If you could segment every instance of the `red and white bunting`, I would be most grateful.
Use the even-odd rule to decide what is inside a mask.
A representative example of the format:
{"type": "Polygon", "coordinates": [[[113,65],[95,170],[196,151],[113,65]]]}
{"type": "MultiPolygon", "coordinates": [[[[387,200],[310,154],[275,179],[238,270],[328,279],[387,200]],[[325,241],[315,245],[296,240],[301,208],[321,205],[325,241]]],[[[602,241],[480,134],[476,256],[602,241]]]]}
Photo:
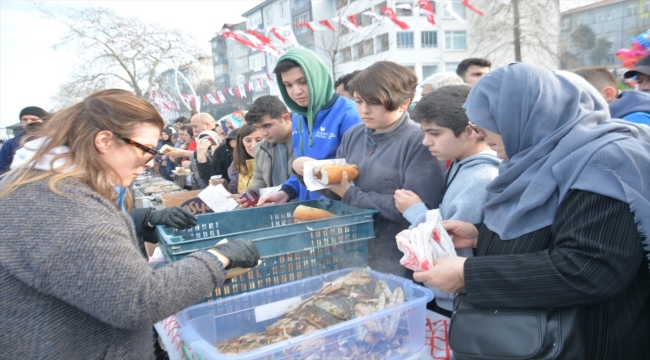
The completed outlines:
{"type": "Polygon", "coordinates": [[[376,21],[381,22],[390,22],[392,23],[389,19],[382,15],[380,15],[370,10],[368,10],[364,12],[361,14],[368,16],[372,18],[376,21]]]}
{"type": "Polygon", "coordinates": [[[336,31],[332,24],[331,24],[329,20],[325,19],[325,20],[318,21],[318,24],[322,25],[326,27],[332,31],[333,32],[335,32],[336,31]]]}
{"type": "Polygon", "coordinates": [[[418,4],[420,8],[420,13],[424,14],[426,17],[428,22],[432,24],[432,25],[436,25],[434,13],[434,9],[430,1],[428,0],[418,0],[418,4]]]}
{"type": "MultiPolygon", "coordinates": [[[[243,37],[236,33],[228,31],[226,31],[221,35],[225,38],[229,38],[238,42],[241,44],[253,49],[257,49],[257,45],[253,42],[245,37],[243,37]]],[[[260,40],[255,40],[258,41],[260,40]]]]}
{"type": "Polygon", "coordinates": [[[273,75],[270,73],[265,74],[267,75],[267,79],[270,81],[273,81],[273,75]]]}
{"type": "Polygon", "coordinates": [[[208,98],[207,95],[202,95],[201,97],[206,104],[211,104],[211,103],[208,98]]]}
{"type": "Polygon", "coordinates": [[[271,39],[261,34],[255,30],[246,30],[246,34],[247,33],[253,36],[258,39],[258,40],[264,44],[269,45],[271,45],[271,39]]]}
{"type": "Polygon", "coordinates": [[[283,44],[286,43],[287,39],[283,37],[280,33],[277,28],[272,28],[268,31],[272,34],[281,41],[282,41],[283,44]]]}
{"type": "Polygon", "coordinates": [[[240,91],[239,92],[241,96],[240,98],[245,98],[247,97],[245,89],[243,85],[241,84],[237,86],[236,91],[240,91]]]}
{"type": "Polygon", "coordinates": [[[253,83],[250,81],[249,80],[246,84],[247,91],[252,93],[254,91],[253,87],[253,83]]]}
{"type": "Polygon", "coordinates": [[[308,28],[312,33],[316,31],[319,31],[324,30],[318,24],[314,22],[310,22],[306,21],[307,22],[303,22],[295,24],[296,26],[300,26],[308,28]]]}
{"type": "Polygon", "coordinates": [[[206,96],[211,104],[217,104],[221,103],[217,100],[217,98],[214,93],[207,93],[206,96]]]}
{"type": "Polygon", "coordinates": [[[223,93],[221,92],[223,91],[217,91],[216,93],[218,98],[221,103],[225,103],[226,101],[226,99],[223,93]]]}
{"type": "Polygon", "coordinates": [[[262,78],[257,78],[257,81],[262,91],[266,90],[265,89],[264,85],[263,84],[262,78]]]}
{"type": "Polygon", "coordinates": [[[447,0],[433,0],[435,1],[439,4],[440,4],[442,8],[446,11],[453,17],[458,20],[461,24],[465,24],[465,20],[460,17],[453,9],[451,3],[447,0]]]}
{"type": "Polygon", "coordinates": [[[298,42],[294,33],[290,25],[280,27],[276,28],[282,37],[290,42],[291,42],[294,47],[301,47],[298,42]]]}
{"type": "Polygon", "coordinates": [[[465,7],[478,14],[479,16],[484,17],[484,13],[470,4],[469,1],[470,0],[461,0],[461,2],[465,7]]]}
{"type": "Polygon", "coordinates": [[[351,31],[360,32],[360,27],[355,23],[350,22],[348,19],[344,18],[334,17],[332,20],[346,27],[351,31]]]}
{"type": "Polygon", "coordinates": [[[392,21],[392,22],[403,30],[406,30],[410,28],[405,22],[399,20],[395,12],[392,8],[383,8],[379,11],[381,12],[392,21]]]}

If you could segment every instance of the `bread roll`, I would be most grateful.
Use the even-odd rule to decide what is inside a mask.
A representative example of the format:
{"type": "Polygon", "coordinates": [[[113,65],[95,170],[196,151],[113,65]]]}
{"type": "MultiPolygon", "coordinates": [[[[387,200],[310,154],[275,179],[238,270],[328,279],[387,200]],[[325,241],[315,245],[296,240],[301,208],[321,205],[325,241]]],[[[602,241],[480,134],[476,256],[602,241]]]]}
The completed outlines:
{"type": "Polygon", "coordinates": [[[325,210],[320,209],[306,206],[300,204],[294,211],[293,215],[295,222],[299,222],[317,220],[335,217],[335,215],[325,210]]]}
{"type": "Polygon", "coordinates": [[[163,145],[159,151],[161,154],[166,155],[174,151],[175,149],[172,147],[166,144],[164,145],[163,145]]]}
{"type": "Polygon", "coordinates": [[[328,165],[314,166],[314,176],[317,181],[325,185],[336,184],[341,182],[342,174],[343,172],[347,172],[348,180],[353,180],[357,178],[359,174],[357,169],[357,165],[345,164],[332,164],[328,165]]]}

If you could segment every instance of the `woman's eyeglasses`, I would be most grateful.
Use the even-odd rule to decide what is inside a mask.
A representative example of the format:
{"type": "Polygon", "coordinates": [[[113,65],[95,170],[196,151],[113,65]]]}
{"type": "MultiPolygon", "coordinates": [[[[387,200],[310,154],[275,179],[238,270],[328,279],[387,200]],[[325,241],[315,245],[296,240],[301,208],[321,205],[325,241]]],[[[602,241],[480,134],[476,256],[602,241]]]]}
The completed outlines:
{"type": "Polygon", "coordinates": [[[159,154],[159,152],[147,146],[146,146],[127,138],[122,138],[122,140],[126,142],[130,145],[134,147],[138,148],[144,151],[145,153],[145,159],[144,164],[146,164],[152,160],[155,156],[159,154]]]}

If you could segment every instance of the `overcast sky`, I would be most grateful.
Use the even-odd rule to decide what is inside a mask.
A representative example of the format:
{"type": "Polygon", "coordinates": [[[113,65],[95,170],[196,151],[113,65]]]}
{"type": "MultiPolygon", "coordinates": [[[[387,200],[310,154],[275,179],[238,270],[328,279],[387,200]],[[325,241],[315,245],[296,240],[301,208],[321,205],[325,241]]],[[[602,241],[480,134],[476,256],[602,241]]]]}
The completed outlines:
{"type": "MultiPolygon", "coordinates": [[[[57,43],[65,30],[63,26],[55,21],[43,19],[30,2],[16,0],[0,0],[0,128],[19,122],[18,115],[22,108],[33,105],[49,110],[54,106],[50,98],[55,95],[59,86],[67,81],[69,75],[74,69],[75,58],[74,49],[59,49],[55,50],[51,47],[57,43]]],[[[110,1],[44,1],[49,6],[79,6],[90,3],[94,5],[111,8],[119,14],[127,16],[137,16],[147,22],[158,23],[166,27],[180,29],[192,34],[196,42],[207,54],[211,54],[209,41],[223,24],[243,21],[241,14],[262,2],[261,0],[165,1],[114,0],[110,1]]],[[[4,129],[0,129],[0,138],[4,133],[4,129]]]]}

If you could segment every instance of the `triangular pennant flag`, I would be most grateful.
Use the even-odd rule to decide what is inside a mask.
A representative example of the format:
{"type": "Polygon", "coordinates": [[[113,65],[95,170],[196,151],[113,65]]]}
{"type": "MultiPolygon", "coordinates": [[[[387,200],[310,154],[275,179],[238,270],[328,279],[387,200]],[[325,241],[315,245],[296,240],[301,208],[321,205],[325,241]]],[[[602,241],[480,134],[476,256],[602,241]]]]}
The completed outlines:
{"type": "Polygon", "coordinates": [[[262,80],[262,78],[257,78],[257,81],[260,86],[261,89],[264,90],[265,90],[262,80]]]}
{"type": "Polygon", "coordinates": [[[395,12],[392,8],[382,8],[380,11],[387,17],[396,25],[402,29],[402,30],[406,30],[410,28],[409,27],[406,23],[399,20],[395,12]]]}
{"type": "Polygon", "coordinates": [[[239,86],[238,84],[238,89],[242,97],[245,98],[247,97],[245,89],[243,85],[241,83],[239,86]]]}
{"type": "Polygon", "coordinates": [[[454,11],[450,2],[446,0],[434,0],[442,6],[444,10],[448,12],[451,16],[457,19],[461,24],[465,24],[465,21],[454,11]]]}
{"type": "Polygon", "coordinates": [[[246,83],[247,87],[247,91],[252,93],[254,91],[253,87],[253,83],[250,81],[249,81],[246,83]]]}
{"type": "Polygon", "coordinates": [[[211,103],[207,96],[208,95],[203,95],[201,96],[204,101],[204,102],[209,104],[211,103]]]}
{"type": "Polygon", "coordinates": [[[418,4],[420,8],[420,13],[425,14],[427,21],[433,25],[436,25],[434,14],[434,9],[430,1],[428,0],[418,0],[418,4]]]}
{"type": "Polygon", "coordinates": [[[313,22],[302,22],[300,23],[295,24],[296,26],[300,26],[308,28],[312,33],[316,31],[319,31],[323,29],[315,23],[313,22]]]}
{"type": "Polygon", "coordinates": [[[348,20],[344,18],[334,17],[332,20],[348,28],[349,30],[357,32],[360,32],[360,29],[358,25],[352,23],[348,20]]]}
{"type": "Polygon", "coordinates": [[[277,30],[281,35],[284,38],[291,42],[293,46],[298,48],[302,46],[300,46],[290,25],[286,25],[288,26],[284,26],[277,28],[277,30]]]}
{"type": "Polygon", "coordinates": [[[336,31],[332,24],[328,21],[330,20],[325,19],[325,20],[318,21],[319,24],[324,26],[331,30],[333,32],[335,32],[336,31]]]}
{"type": "Polygon", "coordinates": [[[355,27],[358,29],[360,29],[360,27],[356,21],[357,14],[355,14],[347,16],[347,20],[355,27]]]}
{"type": "Polygon", "coordinates": [[[212,104],[218,104],[220,103],[214,95],[216,94],[212,93],[209,93],[207,94],[206,94],[208,101],[212,104]]]}
{"type": "Polygon", "coordinates": [[[362,13],[363,14],[372,18],[376,21],[381,22],[386,22],[386,21],[390,22],[390,20],[385,17],[386,16],[380,15],[370,10],[368,10],[362,13]]]}
{"type": "Polygon", "coordinates": [[[272,74],[268,73],[266,74],[269,81],[273,81],[273,77],[272,74]]]}
{"type": "Polygon", "coordinates": [[[221,103],[225,103],[226,101],[226,99],[223,93],[221,92],[223,91],[217,91],[217,96],[219,100],[221,103]]]}
{"type": "Polygon", "coordinates": [[[256,50],[258,45],[257,45],[252,41],[242,37],[237,34],[233,32],[226,31],[221,35],[225,38],[229,38],[234,40],[248,47],[256,50]]]}
{"type": "Polygon", "coordinates": [[[469,0],[461,0],[461,2],[464,6],[478,14],[479,16],[484,17],[484,13],[471,5],[469,2],[469,0]]]}
{"type": "Polygon", "coordinates": [[[279,33],[277,28],[272,28],[268,31],[272,34],[281,41],[283,42],[281,43],[286,43],[287,39],[285,38],[279,33]]]}
{"type": "Polygon", "coordinates": [[[242,98],[242,94],[241,94],[238,86],[235,86],[234,89],[235,95],[240,99],[242,98]]]}
{"type": "Polygon", "coordinates": [[[247,33],[255,37],[261,42],[267,45],[270,45],[271,43],[271,39],[259,33],[255,30],[249,30],[251,29],[245,31],[247,33]]]}

